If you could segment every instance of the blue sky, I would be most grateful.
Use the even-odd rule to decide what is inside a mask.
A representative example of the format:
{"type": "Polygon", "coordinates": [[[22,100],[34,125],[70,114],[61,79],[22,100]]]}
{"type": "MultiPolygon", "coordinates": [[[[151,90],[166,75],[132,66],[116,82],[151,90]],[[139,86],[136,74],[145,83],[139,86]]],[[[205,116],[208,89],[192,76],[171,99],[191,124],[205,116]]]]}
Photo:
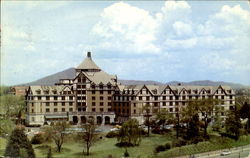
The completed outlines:
{"type": "Polygon", "coordinates": [[[175,80],[183,81],[202,80],[227,81],[250,85],[250,5],[248,1],[101,1],[59,1],[2,1],[1,18],[1,84],[10,85],[29,82],[65,69],[78,66],[85,57],[87,51],[91,51],[94,60],[102,69],[111,74],[115,74],[121,79],[154,80],[164,82],[175,80]]]}

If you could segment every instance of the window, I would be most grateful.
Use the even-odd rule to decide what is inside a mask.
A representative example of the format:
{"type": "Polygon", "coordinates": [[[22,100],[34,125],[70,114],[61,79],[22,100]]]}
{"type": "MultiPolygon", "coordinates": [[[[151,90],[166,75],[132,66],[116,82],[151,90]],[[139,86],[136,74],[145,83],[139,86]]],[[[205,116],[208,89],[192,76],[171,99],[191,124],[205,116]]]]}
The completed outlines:
{"type": "Polygon", "coordinates": [[[158,97],[156,96],[155,95],[154,100],[158,100],[158,97]]]}
{"type": "Polygon", "coordinates": [[[103,100],[103,97],[101,95],[100,100],[103,100]]]}
{"type": "Polygon", "coordinates": [[[108,112],[111,112],[113,110],[110,108],[108,108],[108,112]]]}
{"type": "Polygon", "coordinates": [[[100,91],[100,94],[103,94],[103,91],[100,91]]]}
{"type": "Polygon", "coordinates": [[[136,107],[136,103],[134,103],[134,107],[136,107]]]}
{"type": "Polygon", "coordinates": [[[54,108],[54,112],[57,112],[59,110],[56,108],[54,108]]]}
{"type": "Polygon", "coordinates": [[[46,102],[46,106],[49,106],[51,104],[48,102],[46,102]]]}
{"type": "Polygon", "coordinates": [[[103,85],[99,85],[99,88],[102,89],[103,89],[103,85]]]}
{"type": "Polygon", "coordinates": [[[62,102],[62,106],[65,106],[65,102],[62,102]]]}
{"type": "Polygon", "coordinates": [[[154,106],[157,107],[158,105],[158,103],[154,103],[154,106]]]}
{"type": "Polygon", "coordinates": [[[54,100],[57,100],[57,96],[54,96],[54,100]]]}
{"type": "Polygon", "coordinates": [[[103,108],[100,108],[100,112],[103,112],[103,108]]]}
{"type": "Polygon", "coordinates": [[[103,106],[105,104],[102,102],[100,102],[100,106],[103,106]]]}
{"type": "Polygon", "coordinates": [[[166,102],[161,103],[164,105],[162,106],[166,106],[166,102]]]}
{"type": "Polygon", "coordinates": [[[134,114],[136,114],[136,110],[134,110],[134,114]]]}
{"type": "Polygon", "coordinates": [[[112,97],[108,97],[108,100],[112,100],[112,97]]]}
{"type": "Polygon", "coordinates": [[[34,109],[32,109],[32,113],[34,113],[34,109]]]}
{"type": "Polygon", "coordinates": [[[179,98],[179,96],[176,96],[175,99],[178,100],[179,98]]]}
{"type": "Polygon", "coordinates": [[[185,100],[187,98],[184,96],[183,95],[182,100],[185,100]]]}
{"type": "Polygon", "coordinates": [[[92,96],[92,100],[95,100],[95,96],[92,96]]]}
{"type": "Polygon", "coordinates": [[[170,96],[170,100],[174,99],[172,98],[174,97],[170,96]]]}
{"type": "Polygon", "coordinates": [[[62,100],[65,100],[65,96],[62,96],[62,100]]]}
{"type": "Polygon", "coordinates": [[[139,96],[139,100],[142,100],[142,96],[139,96]]]}
{"type": "Polygon", "coordinates": [[[73,96],[69,96],[69,100],[73,100],[73,96]]]}
{"type": "Polygon", "coordinates": [[[65,112],[65,108],[62,108],[62,112],[65,112]]]}
{"type": "Polygon", "coordinates": [[[169,105],[172,106],[173,104],[173,102],[169,102],[169,105]]]}
{"type": "Polygon", "coordinates": [[[57,106],[57,102],[54,102],[54,106],[57,106]]]}
{"type": "Polygon", "coordinates": [[[173,108],[168,109],[171,111],[169,112],[173,112],[173,108]]]}
{"type": "Polygon", "coordinates": [[[112,94],[112,91],[108,91],[108,94],[112,94]]]}
{"type": "Polygon", "coordinates": [[[46,108],[46,112],[50,112],[50,109],[48,108],[46,108]]]}
{"type": "Polygon", "coordinates": [[[95,90],[94,91],[93,89],[92,94],[95,94],[95,90]]]}
{"type": "Polygon", "coordinates": [[[97,104],[94,102],[92,102],[92,106],[95,106],[97,104]]]}
{"type": "Polygon", "coordinates": [[[166,96],[163,96],[163,100],[166,100],[166,96]]]}
{"type": "Polygon", "coordinates": [[[69,105],[72,106],[73,104],[73,102],[69,102],[69,105]]]}
{"type": "Polygon", "coordinates": [[[221,96],[221,99],[224,99],[224,96],[221,96]]]}
{"type": "Polygon", "coordinates": [[[192,99],[192,96],[189,96],[189,99],[192,99]]]}
{"type": "Polygon", "coordinates": [[[50,97],[48,96],[46,96],[46,100],[50,100],[50,97]]]}
{"type": "Polygon", "coordinates": [[[95,112],[97,110],[94,108],[92,108],[92,112],[95,112]]]}
{"type": "Polygon", "coordinates": [[[111,106],[112,105],[111,102],[108,102],[108,106],[111,106]]]}
{"type": "Polygon", "coordinates": [[[69,108],[69,111],[72,112],[73,110],[73,108],[69,108]]]}

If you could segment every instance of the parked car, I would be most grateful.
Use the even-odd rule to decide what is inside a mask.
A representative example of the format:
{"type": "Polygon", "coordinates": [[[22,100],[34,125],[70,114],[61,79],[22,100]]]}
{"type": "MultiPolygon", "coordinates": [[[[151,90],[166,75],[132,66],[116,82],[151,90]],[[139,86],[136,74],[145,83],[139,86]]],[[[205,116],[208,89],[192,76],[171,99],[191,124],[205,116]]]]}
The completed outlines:
{"type": "Polygon", "coordinates": [[[219,155],[223,156],[230,155],[232,153],[230,151],[226,150],[227,151],[221,151],[223,152],[219,155]]]}

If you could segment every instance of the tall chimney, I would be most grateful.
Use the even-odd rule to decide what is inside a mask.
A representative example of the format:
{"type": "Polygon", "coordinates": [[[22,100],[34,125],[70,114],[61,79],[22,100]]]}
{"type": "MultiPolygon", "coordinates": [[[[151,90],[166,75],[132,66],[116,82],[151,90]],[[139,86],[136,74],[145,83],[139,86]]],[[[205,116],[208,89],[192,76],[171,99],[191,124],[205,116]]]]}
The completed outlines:
{"type": "Polygon", "coordinates": [[[91,58],[91,52],[87,52],[87,57],[90,58],[91,58]]]}

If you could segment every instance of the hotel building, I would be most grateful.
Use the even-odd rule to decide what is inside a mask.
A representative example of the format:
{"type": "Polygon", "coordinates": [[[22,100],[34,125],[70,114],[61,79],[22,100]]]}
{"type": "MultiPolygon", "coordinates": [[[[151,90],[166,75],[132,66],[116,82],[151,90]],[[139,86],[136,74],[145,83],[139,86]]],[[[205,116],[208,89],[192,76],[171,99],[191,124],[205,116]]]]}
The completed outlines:
{"type": "Polygon", "coordinates": [[[143,123],[144,117],[143,107],[146,105],[150,105],[150,113],[153,115],[162,109],[165,109],[174,114],[181,110],[181,108],[187,106],[190,99],[202,99],[210,97],[223,100],[223,104],[219,105],[225,110],[221,113],[221,117],[224,118],[225,112],[227,110],[233,109],[235,102],[235,93],[229,86],[185,86],[179,85],[175,86],[165,85],[122,85],[117,80],[117,76],[108,74],[100,69],[94,62],[91,57],[91,53],[89,51],[85,59],[75,70],[75,77],[72,79],[60,79],[60,81],[53,86],[29,86],[29,87],[26,93],[27,115],[26,121],[27,125],[42,125],[61,120],[69,121],[73,124],[85,123],[87,119],[94,118],[97,124],[109,124],[115,122],[123,122],[130,118],[136,118],[141,123],[143,123]]]}

